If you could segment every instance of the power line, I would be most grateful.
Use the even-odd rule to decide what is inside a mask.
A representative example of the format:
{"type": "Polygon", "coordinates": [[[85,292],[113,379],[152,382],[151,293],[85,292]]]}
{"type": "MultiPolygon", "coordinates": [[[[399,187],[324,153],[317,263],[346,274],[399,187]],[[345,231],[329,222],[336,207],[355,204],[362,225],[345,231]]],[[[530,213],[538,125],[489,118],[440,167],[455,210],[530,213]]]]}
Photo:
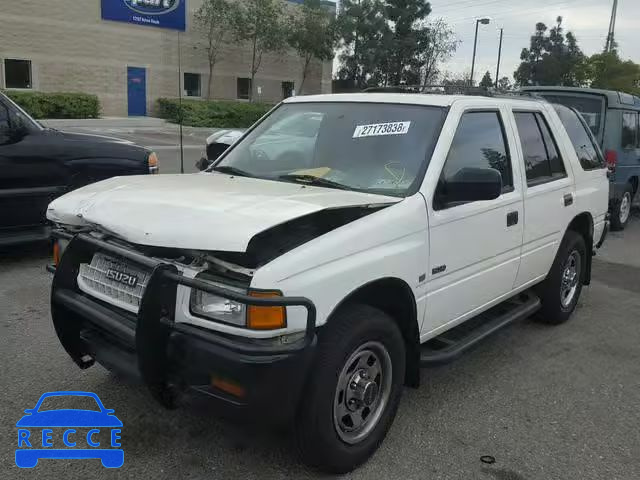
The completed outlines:
{"type": "MultiPolygon", "coordinates": [[[[580,2],[580,6],[585,6],[584,1],[582,0],[562,0],[561,2],[557,3],[539,5],[534,8],[522,10],[520,8],[516,8],[504,10],[504,9],[499,12],[489,12],[482,15],[494,19],[512,15],[517,13],[520,14],[527,14],[534,13],[545,10],[549,8],[563,8],[580,2]]],[[[447,19],[448,23],[455,24],[462,23],[469,20],[473,20],[479,16],[475,15],[473,16],[469,16],[447,19]]],[[[596,4],[587,4],[587,6],[593,6],[596,4]]]]}

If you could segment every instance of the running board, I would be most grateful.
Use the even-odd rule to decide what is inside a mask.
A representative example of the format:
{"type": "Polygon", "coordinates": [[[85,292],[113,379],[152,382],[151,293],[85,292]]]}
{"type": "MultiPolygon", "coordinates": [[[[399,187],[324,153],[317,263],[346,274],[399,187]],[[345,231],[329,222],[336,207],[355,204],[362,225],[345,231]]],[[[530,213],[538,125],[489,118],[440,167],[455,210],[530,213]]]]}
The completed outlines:
{"type": "Polygon", "coordinates": [[[426,342],[421,347],[421,357],[420,361],[421,367],[443,365],[456,359],[473,346],[500,329],[529,316],[536,312],[541,306],[540,298],[532,292],[528,291],[520,294],[461,324],[426,342]]]}

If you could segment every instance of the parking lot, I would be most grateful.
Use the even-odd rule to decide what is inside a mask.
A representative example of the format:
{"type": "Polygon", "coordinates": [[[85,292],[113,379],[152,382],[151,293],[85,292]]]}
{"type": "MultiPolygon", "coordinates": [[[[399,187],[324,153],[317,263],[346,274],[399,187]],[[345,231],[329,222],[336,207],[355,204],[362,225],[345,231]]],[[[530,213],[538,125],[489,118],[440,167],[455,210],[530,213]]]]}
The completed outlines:
{"type": "MultiPolygon", "coordinates": [[[[420,389],[406,389],[399,413],[387,439],[370,462],[346,478],[477,479],[519,480],[578,479],[640,479],[640,432],[638,425],[640,402],[640,211],[624,233],[613,233],[594,263],[594,283],[584,290],[579,308],[570,323],[554,328],[526,321],[510,326],[452,365],[423,371],[420,389]],[[495,464],[483,464],[479,458],[484,455],[495,456],[495,464]]],[[[247,479],[320,478],[296,462],[293,445],[286,435],[265,431],[251,425],[239,426],[219,419],[207,400],[196,399],[177,411],[162,410],[141,386],[124,383],[98,365],[82,372],[69,359],[56,338],[49,316],[49,274],[44,271],[50,255],[46,246],[30,246],[4,251],[0,256],[0,352],[3,369],[0,408],[3,441],[0,478],[90,478],[122,476],[130,478],[200,478],[247,479]],[[18,470],[13,461],[17,441],[15,423],[27,408],[32,408],[42,393],[55,390],[83,390],[97,393],[107,408],[113,408],[124,424],[122,434],[125,462],[121,471],[105,470],[98,460],[42,460],[35,470],[18,470]]]]}

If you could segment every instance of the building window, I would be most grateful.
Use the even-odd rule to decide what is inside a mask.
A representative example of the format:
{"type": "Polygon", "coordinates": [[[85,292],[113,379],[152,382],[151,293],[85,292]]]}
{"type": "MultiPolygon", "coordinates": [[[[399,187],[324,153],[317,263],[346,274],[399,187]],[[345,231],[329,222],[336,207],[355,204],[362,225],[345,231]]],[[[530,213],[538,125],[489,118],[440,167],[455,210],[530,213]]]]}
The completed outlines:
{"type": "Polygon", "coordinates": [[[10,59],[4,59],[5,88],[28,89],[32,89],[32,73],[31,62],[30,60],[10,59]]]}
{"type": "Polygon", "coordinates": [[[237,78],[237,99],[250,99],[251,83],[251,78],[237,78]]]}
{"type": "Polygon", "coordinates": [[[184,83],[183,87],[185,92],[185,95],[189,97],[201,97],[201,75],[193,73],[184,73],[184,83]]]}
{"type": "Polygon", "coordinates": [[[293,96],[294,92],[294,82],[286,81],[282,83],[282,94],[283,98],[287,98],[293,96]]]}

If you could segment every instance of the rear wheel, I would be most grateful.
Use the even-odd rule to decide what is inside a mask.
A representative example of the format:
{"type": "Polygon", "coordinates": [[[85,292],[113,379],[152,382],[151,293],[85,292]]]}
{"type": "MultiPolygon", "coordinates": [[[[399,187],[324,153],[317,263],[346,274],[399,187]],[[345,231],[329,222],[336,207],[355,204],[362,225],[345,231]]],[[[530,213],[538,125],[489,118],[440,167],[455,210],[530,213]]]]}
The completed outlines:
{"type": "Polygon", "coordinates": [[[540,322],[551,324],[559,324],[568,320],[577,305],[584,281],[587,250],[583,236],[569,229],[566,233],[547,277],[536,289],[542,301],[542,308],[537,317],[540,322]]]}
{"type": "Polygon", "coordinates": [[[369,458],[381,443],[394,419],[401,396],[405,371],[405,347],[402,335],[395,321],[383,312],[367,305],[354,304],[341,309],[320,332],[315,365],[301,402],[295,428],[298,449],[304,462],[313,467],[326,472],[335,473],[349,472],[369,458]]]}
{"type": "Polygon", "coordinates": [[[633,188],[631,184],[627,184],[620,199],[613,206],[611,217],[611,226],[612,230],[623,230],[626,226],[630,218],[633,198],[633,188]]]}

